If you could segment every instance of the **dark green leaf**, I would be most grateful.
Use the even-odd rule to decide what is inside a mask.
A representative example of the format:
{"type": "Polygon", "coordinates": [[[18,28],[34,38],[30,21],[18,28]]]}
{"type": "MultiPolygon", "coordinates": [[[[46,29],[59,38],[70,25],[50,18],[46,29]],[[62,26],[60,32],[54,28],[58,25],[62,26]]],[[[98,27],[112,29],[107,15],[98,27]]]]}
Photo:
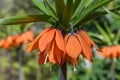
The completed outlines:
{"type": "Polygon", "coordinates": [[[61,20],[59,21],[62,22],[63,15],[64,13],[65,5],[64,0],[54,0],[57,13],[57,17],[61,20]]]}
{"type": "Polygon", "coordinates": [[[63,26],[68,26],[71,19],[71,17],[73,13],[73,0],[70,0],[69,2],[68,0],[64,11],[62,23],[63,23],[63,26]]]}
{"type": "Polygon", "coordinates": [[[52,17],[42,14],[38,15],[31,15],[20,17],[16,17],[6,18],[0,19],[0,24],[7,25],[20,24],[26,23],[37,22],[41,21],[42,22],[46,22],[53,23],[54,21],[50,18],[52,17]]]}

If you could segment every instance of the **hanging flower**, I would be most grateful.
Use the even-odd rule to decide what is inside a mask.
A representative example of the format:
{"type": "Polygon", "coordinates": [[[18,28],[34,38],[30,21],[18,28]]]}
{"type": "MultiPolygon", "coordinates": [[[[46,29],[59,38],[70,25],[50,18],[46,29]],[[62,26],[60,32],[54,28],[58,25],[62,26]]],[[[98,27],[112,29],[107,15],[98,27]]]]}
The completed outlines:
{"type": "Polygon", "coordinates": [[[96,46],[95,44],[90,38],[85,30],[80,30],[75,33],[70,33],[65,36],[65,43],[66,47],[67,59],[70,63],[72,63],[74,67],[78,64],[78,59],[80,54],[91,62],[92,62],[92,56],[93,58],[92,50],[92,46],[93,46],[98,50],[99,50],[96,46]]]}
{"type": "Polygon", "coordinates": [[[63,36],[60,30],[56,29],[52,27],[50,28],[45,29],[42,33],[38,35],[38,37],[29,44],[28,48],[28,52],[29,52],[38,48],[40,49],[39,56],[39,64],[44,64],[42,63],[50,62],[54,64],[57,63],[58,65],[62,65],[64,63],[65,55],[65,49],[63,36]]]}
{"type": "Polygon", "coordinates": [[[33,31],[29,30],[31,31],[28,31],[22,34],[17,38],[15,42],[16,42],[16,45],[21,45],[29,42],[33,40],[33,31]]]}
{"type": "Polygon", "coordinates": [[[116,46],[105,46],[100,50],[103,52],[100,52],[100,56],[101,55],[106,58],[112,58],[110,59],[119,58],[120,56],[120,46],[118,45],[116,46]]]}
{"type": "Polygon", "coordinates": [[[15,44],[15,39],[19,36],[17,35],[13,35],[15,36],[10,36],[5,39],[1,40],[0,43],[0,47],[5,48],[3,49],[8,49],[14,46],[15,46],[16,42],[15,44]]]}
{"type": "Polygon", "coordinates": [[[33,40],[33,32],[31,31],[29,31],[20,35],[18,35],[10,36],[6,38],[1,40],[0,43],[0,47],[5,48],[3,49],[8,49],[16,46],[19,45],[27,43],[33,40]]]}

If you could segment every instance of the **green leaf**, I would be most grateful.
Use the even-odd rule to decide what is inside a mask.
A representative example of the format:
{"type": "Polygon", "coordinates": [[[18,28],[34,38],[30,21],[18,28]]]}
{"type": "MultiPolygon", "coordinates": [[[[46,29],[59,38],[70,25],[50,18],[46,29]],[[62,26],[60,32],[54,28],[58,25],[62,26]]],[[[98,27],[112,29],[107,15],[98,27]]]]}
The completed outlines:
{"type": "Polygon", "coordinates": [[[80,13],[79,16],[73,21],[73,25],[76,26],[80,26],[81,21],[88,15],[93,13],[95,10],[108,3],[113,0],[98,0],[92,4],[82,11],[81,15],[80,13]]]}
{"type": "Polygon", "coordinates": [[[104,24],[106,31],[108,34],[110,38],[111,39],[115,38],[111,35],[114,33],[112,33],[110,28],[107,23],[108,22],[104,22],[104,24]]]}
{"type": "Polygon", "coordinates": [[[67,4],[66,4],[63,16],[63,21],[62,19],[63,26],[68,26],[71,19],[72,13],[73,15],[73,0],[69,0],[71,1],[67,0],[67,4]]]}
{"type": "Polygon", "coordinates": [[[64,0],[54,0],[57,13],[57,17],[58,17],[60,22],[62,22],[63,15],[64,13],[65,5],[64,0]]]}
{"type": "Polygon", "coordinates": [[[37,7],[41,10],[40,11],[48,15],[49,15],[46,8],[45,7],[43,3],[37,0],[32,0],[32,1],[36,6],[37,7]]]}
{"type": "Polygon", "coordinates": [[[102,35],[96,33],[90,32],[88,32],[89,36],[99,39],[102,41],[104,39],[102,35]]]}
{"type": "Polygon", "coordinates": [[[54,23],[54,21],[50,18],[52,17],[42,14],[38,15],[31,15],[20,17],[16,17],[6,18],[0,19],[0,24],[7,25],[20,24],[26,23],[37,22],[42,21],[40,22],[45,22],[54,23]]]}
{"type": "Polygon", "coordinates": [[[77,17],[76,15],[79,15],[83,9],[85,8],[85,4],[86,4],[87,0],[80,0],[79,2],[77,0],[74,5],[78,4],[77,5],[79,6],[76,6],[75,12],[74,13],[72,17],[72,20],[74,17],[77,17]],[[77,4],[76,2],[78,2],[77,4]],[[79,5],[78,5],[79,4],[79,5]]]}
{"type": "MultiPolygon", "coordinates": [[[[87,15],[83,18],[79,24],[80,25],[84,23],[94,19],[98,17],[102,16],[106,14],[109,14],[104,10],[100,10],[102,11],[96,11],[92,13],[87,15]]],[[[115,12],[115,11],[120,9],[120,7],[118,7],[114,9],[110,9],[110,11],[115,12]]],[[[115,28],[117,26],[112,27],[115,28]]],[[[78,27],[77,25],[76,27],[78,27]]]]}
{"type": "Polygon", "coordinates": [[[102,35],[104,39],[102,40],[105,42],[110,42],[110,39],[108,35],[104,30],[105,29],[102,29],[100,25],[96,22],[93,23],[97,26],[96,27],[102,35]]]}
{"type": "Polygon", "coordinates": [[[115,43],[113,44],[118,44],[118,42],[120,39],[120,29],[115,36],[113,42],[115,43]]]}
{"type": "Polygon", "coordinates": [[[87,7],[95,0],[87,0],[87,2],[85,6],[86,7],[87,7]]]}
{"type": "Polygon", "coordinates": [[[120,16],[112,12],[103,6],[103,7],[106,11],[108,13],[115,19],[120,20],[120,16]]]}
{"type": "Polygon", "coordinates": [[[56,20],[57,20],[57,16],[56,12],[55,7],[49,0],[44,0],[45,7],[49,10],[47,10],[50,15],[56,20]]]}

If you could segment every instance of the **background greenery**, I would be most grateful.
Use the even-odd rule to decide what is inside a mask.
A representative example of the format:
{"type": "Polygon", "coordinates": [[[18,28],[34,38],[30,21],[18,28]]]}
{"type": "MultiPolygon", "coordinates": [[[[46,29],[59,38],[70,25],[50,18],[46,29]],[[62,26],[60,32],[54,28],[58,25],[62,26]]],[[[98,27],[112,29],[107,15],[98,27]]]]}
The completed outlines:
{"type": "MultiPolygon", "coordinates": [[[[67,73],[68,77],[68,80],[110,80],[111,78],[111,60],[109,59],[103,59],[94,49],[94,60],[93,58],[94,63],[92,64],[87,61],[88,60],[83,61],[81,57],[79,60],[79,63],[77,67],[77,71],[75,73],[72,66],[68,64],[68,69],[67,73]]],[[[59,67],[55,65],[52,66],[52,70],[50,70],[50,64],[40,65],[38,65],[37,60],[37,51],[32,52],[33,54],[26,53],[26,45],[23,45],[22,48],[23,52],[24,52],[22,56],[22,73],[23,79],[21,80],[58,80],[59,76],[59,67]]],[[[36,13],[38,12],[33,4],[31,0],[0,0],[0,18],[8,17],[13,16],[21,16],[25,14],[31,14],[36,12],[36,13]]],[[[16,51],[16,48],[12,48],[8,54],[8,50],[3,50],[5,49],[0,48],[0,80],[10,80],[8,79],[9,73],[8,69],[9,67],[9,54],[11,54],[12,58],[12,80],[18,80],[18,72],[19,68],[18,57],[18,51],[16,51]]],[[[19,34],[27,30],[31,29],[34,31],[34,35],[37,36],[45,27],[49,26],[49,24],[41,23],[32,23],[30,24],[14,25],[6,26],[0,25],[0,40],[8,36],[16,34],[19,34]]],[[[101,26],[104,30],[104,24],[102,23],[107,23],[112,33],[115,33],[120,30],[120,21],[117,19],[112,18],[110,15],[107,15],[100,17],[95,20],[91,21],[90,22],[83,25],[82,28],[87,30],[87,31],[100,34],[100,33],[95,26],[94,21],[97,21],[101,26]]],[[[116,59],[115,62],[115,76],[116,80],[120,80],[120,59],[116,59]]],[[[115,0],[115,3],[112,2],[107,5],[110,7],[120,7],[120,0],[115,0]]],[[[106,43],[102,42],[103,43],[99,43],[98,46],[101,47],[104,45],[106,45],[106,43]]],[[[119,14],[118,12],[117,14],[119,14]]]]}

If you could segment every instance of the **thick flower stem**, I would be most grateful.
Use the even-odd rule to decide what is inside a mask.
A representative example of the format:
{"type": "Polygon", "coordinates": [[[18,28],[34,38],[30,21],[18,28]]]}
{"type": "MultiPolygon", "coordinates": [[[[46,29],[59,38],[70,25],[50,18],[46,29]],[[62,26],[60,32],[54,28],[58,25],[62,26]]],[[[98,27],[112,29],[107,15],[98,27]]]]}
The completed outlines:
{"type": "Polygon", "coordinates": [[[10,52],[10,50],[7,50],[8,57],[9,61],[8,60],[9,63],[8,72],[9,76],[8,74],[8,80],[12,80],[12,56],[10,52]]]}
{"type": "Polygon", "coordinates": [[[111,69],[111,80],[115,80],[115,64],[114,60],[112,60],[111,69]]]}
{"type": "Polygon", "coordinates": [[[60,80],[67,80],[67,66],[66,61],[63,65],[63,66],[60,67],[60,80]]]}

